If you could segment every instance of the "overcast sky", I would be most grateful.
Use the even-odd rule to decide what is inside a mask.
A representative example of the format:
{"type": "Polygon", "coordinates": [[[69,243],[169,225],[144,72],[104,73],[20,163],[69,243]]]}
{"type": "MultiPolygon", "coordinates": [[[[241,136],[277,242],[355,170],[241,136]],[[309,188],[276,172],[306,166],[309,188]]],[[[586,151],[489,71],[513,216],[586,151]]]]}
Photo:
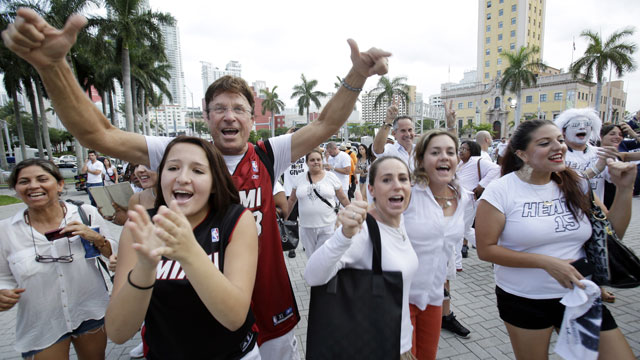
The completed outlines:
{"type": "MultiPolygon", "coordinates": [[[[274,0],[270,1],[150,0],[153,11],[169,12],[176,18],[179,26],[184,74],[187,87],[194,93],[194,103],[199,104],[203,96],[200,61],[208,61],[222,70],[231,59],[242,64],[242,76],[250,83],[256,80],[264,80],[269,88],[278,85],[277,92],[288,107],[295,107],[295,101],[290,98],[291,88],[300,81],[300,73],[319,82],[317,89],[325,92],[334,91],[336,76],[344,77],[350,68],[349,49],[346,38],[356,39],[362,51],[376,46],[391,52],[389,77],[406,76],[410,85],[415,85],[427,102],[430,95],[439,93],[441,83],[461,80],[464,71],[476,68],[478,0],[418,1],[327,0],[319,2],[274,0]]],[[[573,37],[576,43],[575,59],[582,55],[587,42],[578,36],[585,29],[599,31],[606,37],[615,30],[636,24],[640,16],[640,3],[636,0],[547,0],[544,48],[544,61],[550,66],[567,69],[571,61],[573,37]]],[[[627,110],[634,111],[640,108],[640,70],[623,76],[627,93],[627,110]]],[[[366,81],[365,90],[375,87],[379,77],[375,76],[366,81]]],[[[640,31],[629,40],[640,45],[640,31]]],[[[639,49],[633,57],[640,64],[639,49]]],[[[187,102],[190,106],[190,95],[187,91],[187,102]]]]}

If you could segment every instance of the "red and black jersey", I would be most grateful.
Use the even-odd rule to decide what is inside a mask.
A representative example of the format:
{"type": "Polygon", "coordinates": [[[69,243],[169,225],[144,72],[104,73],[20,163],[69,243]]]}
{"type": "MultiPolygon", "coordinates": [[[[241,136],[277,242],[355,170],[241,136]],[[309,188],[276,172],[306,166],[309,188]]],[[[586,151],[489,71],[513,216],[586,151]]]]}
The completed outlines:
{"type": "Polygon", "coordinates": [[[252,308],[259,329],[258,344],[284,335],[294,328],[300,319],[298,311],[283,255],[280,235],[277,223],[275,205],[272,193],[273,163],[274,155],[269,143],[259,142],[257,146],[248,143],[248,150],[237,166],[232,176],[235,185],[239,192],[241,204],[253,213],[258,228],[259,248],[258,265],[252,300],[252,308]]]}
{"type": "MultiPolygon", "coordinates": [[[[240,359],[254,348],[258,336],[253,328],[255,321],[250,309],[244,323],[237,331],[231,331],[218,322],[208,310],[186,277],[185,273],[177,261],[162,257],[156,272],[156,280],[145,319],[143,338],[145,345],[145,358],[150,359],[240,359]]],[[[217,267],[224,273],[224,251],[241,215],[246,209],[235,203],[221,217],[211,213],[194,229],[195,238],[217,267]]],[[[149,210],[151,216],[155,215],[156,210],[149,210]]]]}

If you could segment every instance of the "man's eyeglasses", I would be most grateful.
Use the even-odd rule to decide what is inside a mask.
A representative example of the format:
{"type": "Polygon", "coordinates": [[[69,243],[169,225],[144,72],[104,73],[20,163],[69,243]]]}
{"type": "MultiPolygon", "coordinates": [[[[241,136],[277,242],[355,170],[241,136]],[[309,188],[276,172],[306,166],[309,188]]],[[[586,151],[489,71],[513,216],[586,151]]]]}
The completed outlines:
{"type": "Polygon", "coordinates": [[[222,106],[215,106],[212,108],[207,110],[214,113],[217,115],[222,115],[227,113],[227,111],[231,110],[234,114],[238,115],[242,115],[246,113],[250,113],[250,111],[241,106],[234,106],[233,108],[229,108],[222,106]]]}

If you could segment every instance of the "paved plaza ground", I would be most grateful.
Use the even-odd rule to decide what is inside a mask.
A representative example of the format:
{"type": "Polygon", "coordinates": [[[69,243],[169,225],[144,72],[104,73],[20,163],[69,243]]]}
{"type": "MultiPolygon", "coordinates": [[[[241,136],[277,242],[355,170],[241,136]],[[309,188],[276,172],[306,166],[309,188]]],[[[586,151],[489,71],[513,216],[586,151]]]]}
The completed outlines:
{"type": "MultiPolygon", "coordinates": [[[[467,339],[456,338],[453,334],[443,331],[439,344],[438,359],[514,359],[506,329],[498,316],[495,299],[493,274],[490,264],[478,260],[475,250],[470,250],[468,259],[463,262],[464,271],[459,273],[456,281],[452,283],[452,307],[459,320],[471,330],[471,337],[467,339]]],[[[640,292],[640,288],[634,289],[615,289],[616,303],[608,306],[633,349],[635,356],[640,359],[640,292]]],[[[301,357],[304,358],[309,298],[309,286],[304,282],[303,274],[307,258],[300,247],[297,251],[297,257],[292,259],[285,257],[302,318],[295,331],[298,338],[301,357]]],[[[16,308],[6,312],[0,312],[0,359],[21,359],[13,347],[15,340],[15,324],[16,308]]],[[[629,245],[640,254],[640,198],[634,198],[632,220],[624,240],[629,245]]],[[[140,342],[139,334],[123,345],[116,345],[109,341],[106,350],[106,359],[129,359],[129,351],[140,342]]],[[[8,217],[23,209],[23,204],[0,206],[0,219],[8,217]]],[[[71,198],[88,202],[88,196],[67,186],[66,198],[71,198]]],[[[553,353],[552,344],[550,359],[561,359],[553,353]]],[[[0,194],[13,194],[8,190],[0,190],[0,194]]],[[[119,227],[113,225],[113,230],[119,233],[119,227]]],[[[74,353],[71,358],[76,358],[74,353]]]]}

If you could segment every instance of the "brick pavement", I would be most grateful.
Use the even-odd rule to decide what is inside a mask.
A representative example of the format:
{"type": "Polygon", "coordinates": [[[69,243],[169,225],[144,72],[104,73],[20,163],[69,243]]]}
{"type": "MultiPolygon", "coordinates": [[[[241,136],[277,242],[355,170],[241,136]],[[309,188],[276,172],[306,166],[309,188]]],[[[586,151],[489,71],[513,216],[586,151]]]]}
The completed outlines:
{"type": "MultiPolygon", "coordinates": [[[[490,264],[478,260],[475,250],[470,250],[468,259],[463,260],[464,271],[458,274],[457,280],[452,283],[452,308],[461,322],[471,330],[471,337],[467,339],[460,339],[445,331],[441,334],[437,359],[514,359],[506,329],[498,316],[495,300],[493,275],[490,264]]],[[[615,304],[607,305],[630,344],[637,358],[640,358],[640,301],[640,288],[634,289],[614,289],[617,299],[615,304]]],[[[298,249],[296,258],[291,259],[285,256],[302,319],[294,331],[298,339],[301,358],[304,358],[309,298],[310,294],[303,277],[306,257],[302,249],[298,249]]],[[[15,341],[15,323],[16,309],[6,312],[0,312],[0,359],[21,359],[12,347],[15,341]]],[[[640,198],[634,198],[632,221],[625,237],[625,242],[640,254],[640,198]]],[[[134,338],[121,345],[116,345],[109,340],[106,351],[106,359],[129,359],[128,352],[139,343],[140,337],[138,333],[134,338]]],[[[10,216],[21,209],[21,205],[0,206],[0,219],[10,216]]],[[[66,196],[88,202],[87,196],[70,189],[66,196]]],[[[553,343],[550,352],[550,359],[561,359],[553,353],[553,343]]],[[[11,194],[6,190],[0,190],[4,194],[11,194]]],[[[72,349],[72,359],[77,359],[72,349]]],[[[557,337],[554,333],[552,342],[557,337]]],[[[113,230],[119,231],[115,225],[113,230]]]]}

